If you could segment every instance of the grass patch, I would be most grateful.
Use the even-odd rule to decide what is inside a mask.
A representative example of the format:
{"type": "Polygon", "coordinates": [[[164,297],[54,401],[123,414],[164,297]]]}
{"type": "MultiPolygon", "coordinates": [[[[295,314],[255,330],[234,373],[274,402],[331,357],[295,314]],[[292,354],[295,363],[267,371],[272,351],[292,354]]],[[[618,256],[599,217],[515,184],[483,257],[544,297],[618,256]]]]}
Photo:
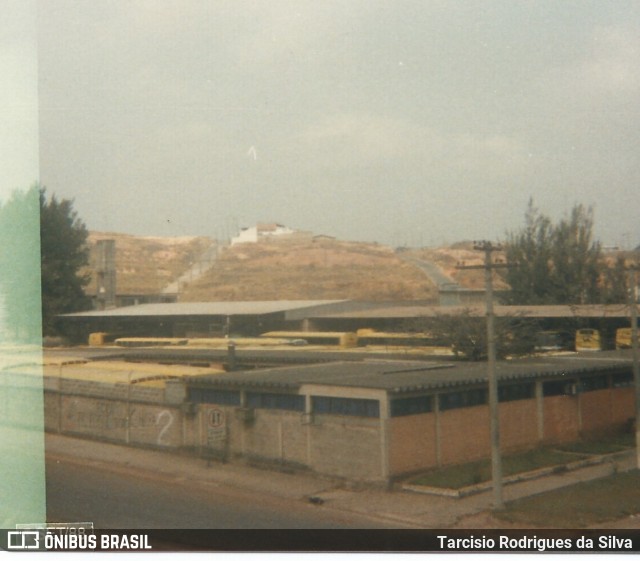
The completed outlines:
{"type": "Polygon", "coordinates": [[[604,439],[573,442],[555,447],[559,450],[570,452],[586,454],[608,454],[621,451],[635,446],[634,435],[628,434],[617,435],[604,439]]]}
{"type": "MultiPolygon", "coordinates": [[[[487,459],[479,461],[440,469],[428,472],[411,480],[410,484],[455,489],[488,481],[491,479],[491,461],[487,459]]],[[[539,468],[565,464],[580,459],[575,453],[569,454],[555,449],[541,448],[521,453],[503,456],[502,461],[502,467],[503,477],[534,470],[539,468]]]]}
{"type": "Polygon", "coordinates": [[[635,470],[600,479],[582,483],[509,502],[503,511],[495,511],[494,516],[506,521],[546,527],[565,528],[581,528],[639,513],[640,509],[640,471],[635,470]]]}

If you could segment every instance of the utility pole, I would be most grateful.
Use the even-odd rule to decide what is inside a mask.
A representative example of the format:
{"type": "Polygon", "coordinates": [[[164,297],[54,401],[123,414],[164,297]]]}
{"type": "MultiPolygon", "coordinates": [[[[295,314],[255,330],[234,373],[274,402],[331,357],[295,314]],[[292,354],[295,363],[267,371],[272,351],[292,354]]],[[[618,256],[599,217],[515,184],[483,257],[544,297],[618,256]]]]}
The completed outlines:
{"type": "Polygon", "coordinates": [[[485,269],[485,296],[487,335],[487,360],[488,390],[490,417],[491,450],[492,472],[492,480],[494,496],[494,509],[502,509],[504,505],[502,487],[502,466],[500,450],[498,387],[496,371],[495,318],[493,303],[493,270],[497,268],[503,268],[508,265],[492,263],[492,252],[502,250],[501,245],[495,245],[487,241],[474,242],[474,249],[485,252],[484,264],[473,266],[459,266],[460,269],[485,269]]]}
{"type": "Polygon", "coordinates": [[[635,393],[635,431],[636,453],[636,465],[640,470],[640,374],[638,340],[638,313],[636,273],[640,268],[637,264],[627,268],[628,272],[630,318],[631,330],[632,364],[635,393]]]}

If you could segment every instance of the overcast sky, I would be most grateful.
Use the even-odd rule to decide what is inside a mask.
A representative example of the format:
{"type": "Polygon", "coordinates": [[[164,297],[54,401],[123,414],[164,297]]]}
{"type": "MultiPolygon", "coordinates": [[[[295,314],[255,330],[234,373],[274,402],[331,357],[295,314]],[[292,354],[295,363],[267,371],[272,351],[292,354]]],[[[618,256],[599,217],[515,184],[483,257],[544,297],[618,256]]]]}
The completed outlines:
{"type": "Polygon", "coordinates": [[[547,1],[333,0],[315,1],[253,0],[43,0],[38,3],[38,37],[40,176],[49,191],[75,200],[75,207],[90,229],[153,235],[224,235],[236,227],[272,221],[345,239],[431,245],[467,239],[499,239],[522,224],[528,198],[533,197],[540,209],[557,220],[576,203],[594,206],[597,235],[607,245],[637,245],[640,241],[638,202],[640,107],[640,3],[636,1],[547,1]]]}
{"type": "Polygon", "coordinates": [[[26,189],[38,179],[38,94],[36,8],[35,2],[31,0],[0,0],[0,91],[0,200],[5,201],[15,189],[26,189]]]}

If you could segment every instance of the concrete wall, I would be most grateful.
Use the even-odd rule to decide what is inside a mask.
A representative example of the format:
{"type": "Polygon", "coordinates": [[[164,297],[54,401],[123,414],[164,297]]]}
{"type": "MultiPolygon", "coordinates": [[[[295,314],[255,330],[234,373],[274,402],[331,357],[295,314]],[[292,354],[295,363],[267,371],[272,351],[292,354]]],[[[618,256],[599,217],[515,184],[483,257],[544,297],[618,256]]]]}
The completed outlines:
{"type": "Polygon", "coordinates": [[[382,480],[383,450],[381,442],[380,420],[345,416],[317,415],[312,420],[300,412],[257,409],[251,411],[249,421],[239,418],[238,407],[219,405],[200,404],[198,413],[200,429],[199,444],[204,454],[228,459],[239,458],[265,464],[306,468],[322,474],[361,480],[382,480]]]}
{"type": "Polygon", "coordinates": [[[359,480],[381,480],[385,478],[383,474],[383,451],[380,419],[340,416],[318,415],[309,427],[309,462],[312,469],[320,473],[359,480]]]}
{"type": "MultiPolygon", "coordinates": [[[[327,395],[380,399],[380,419],[343,415],[326,415],[267,409],[244,410],[237,406],[202,404],[186,407],[182,382],[168,383],[165,389],[117,383],[113,384],[44,377],[45,428],[50,431],[130,445],[179,450],[230,460],[237,458],[284,466],[305,467],[317,473],[355,480],[380,481],[402,474],[490,457],[489,406],[484,405],[389,418],[387,401],[378,391],[309,386],[307,400],[321,390],[327,395]]],[[[542,397],[539,390],[536,398],[500,403],[501,447],[506,452],[577,440],[581,437],[618,429],[628,425],[635,412],[634,387],[620,387],[569,395],[542,397]]],[[[11,412],[11,403],[0,403],[0,410],[6,414],[11,412]]]]}
{"type": "Polygon", "coordinates": [[[166,399],[164,389],[148,387],[45,377],[44,382],[45,430],[53,432],[137,446],[177,449],[194,447],[196,443],[193,418],[184,414],[181,405],[166,399]]]}

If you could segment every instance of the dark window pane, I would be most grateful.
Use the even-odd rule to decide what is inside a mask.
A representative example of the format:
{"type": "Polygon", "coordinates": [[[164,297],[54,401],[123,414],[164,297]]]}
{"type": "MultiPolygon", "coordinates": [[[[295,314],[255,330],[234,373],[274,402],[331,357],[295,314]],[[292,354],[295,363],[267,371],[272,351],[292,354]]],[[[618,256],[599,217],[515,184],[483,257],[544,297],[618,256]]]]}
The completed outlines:
{"type": "Polygon", "coordinates": [[[498,392],[499,401],[502,402],[526,399],[530,399],[534,397],[534,383],[524,383],[522,384],[517,384],[499,385],[498,392]]]}
{"type": "Polygon", "coordinates": [[[547,397],[565,395],[576,395],[578,386],[575,380],[568,379],[566,380],[560,380],[544,382],[543,385],[543,396],[547,397]]]}
{"type": "Polygon", "coordinates": [[[189,401],[196,403],[210,403],[222,405],[240,405],[240,391],[233,391],[217,390],[201,388],[190,388],[189,393],[189,401]]]}
{"type": "Polygon", "coordinates": [[[601,376],[596,376],[581,378],[580,383],[580,390],[586,392],[600,390],[608,388],[608,377],[605,375],[599,375],[601,376]]]}
{"type": "Polygon", "coordinates": [[[475,389],[462,392],[456,392],[440,394],[440,410],[445,411],[451,409],[469,407],[486,404],[487,402],[487,389],[475,389]]]}
{"type": "Polygon", "coordinates": [[[299,411],[303,412],[305,408],[305,400],[304,396],[289,394],[255,393],[247,393],[247,407],[259,409],[275,409],[282,410],[299,411]]]}
{"type": "Polygon", "coordinates": [[[612,377],[612,384],[614,388],[619,387],[627,387],[633,385],[633,375],[631,371],[626,372],[614,374],[612,377]]]}
{"type": "Polygon", "coordinates": [[[379,401],[367,399],[359,399],[332,397],[325,397],[313,396],[312,401],[313,409],[314,413],[324,414],[343,415],[367,417],[379,417],[379,401]]]}
{"type": "Polygon", "coordinates": [[[413,397],[409,398],[397,399],[391,401],[391,417],[413,415],[430,412],[431,412],[433,408],[432,406],[433,400],[433,396],[420,396],[418,397],[413,397]]]}

